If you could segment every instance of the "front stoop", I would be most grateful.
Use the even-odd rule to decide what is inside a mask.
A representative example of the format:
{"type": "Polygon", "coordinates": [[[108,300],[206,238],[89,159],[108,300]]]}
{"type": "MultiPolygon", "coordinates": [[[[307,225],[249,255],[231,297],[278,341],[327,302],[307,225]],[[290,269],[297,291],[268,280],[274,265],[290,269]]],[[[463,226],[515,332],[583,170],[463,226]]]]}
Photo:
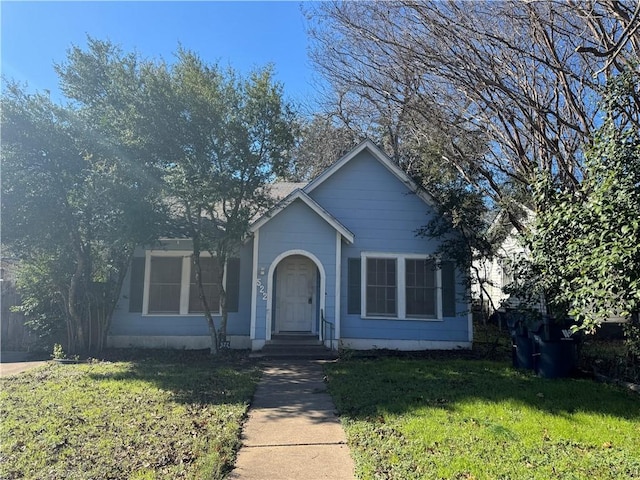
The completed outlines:
{"type": "Polygon", "coordinates": [[[261,350],[253,353],[250,356],[254,358],[288,358],[321,359],[333,359],[337,358],[337,352],[326,348],[316,335],[304,334],[274,334],[261,350]]]}

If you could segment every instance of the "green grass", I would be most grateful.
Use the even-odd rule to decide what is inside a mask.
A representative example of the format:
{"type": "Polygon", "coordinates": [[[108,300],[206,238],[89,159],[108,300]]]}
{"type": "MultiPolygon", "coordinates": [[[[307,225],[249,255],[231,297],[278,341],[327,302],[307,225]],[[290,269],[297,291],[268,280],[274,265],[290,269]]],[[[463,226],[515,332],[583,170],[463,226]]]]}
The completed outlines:
{"type": "Polygon", "coordinates": [[[524,372],[515,371],[503,362],[435,357],[419,359],[403,358],[351,359],[327,366],[329,389],[341,414],[359,478],[368,479],[621,479],[640,478],[640,395],[584,379],[544,380],[524,372]]]}
{"type": "Polygon", "coordinates": [[[52,364],[22,375],[0,379],[0,479],[180,479],[221,478],[232,467],[238,446],[242,422],[259,376],[259,370],[249,363],[212,361],[206,354],[170,353],[166,352],[138,360],[71,365],[52,364]]]}

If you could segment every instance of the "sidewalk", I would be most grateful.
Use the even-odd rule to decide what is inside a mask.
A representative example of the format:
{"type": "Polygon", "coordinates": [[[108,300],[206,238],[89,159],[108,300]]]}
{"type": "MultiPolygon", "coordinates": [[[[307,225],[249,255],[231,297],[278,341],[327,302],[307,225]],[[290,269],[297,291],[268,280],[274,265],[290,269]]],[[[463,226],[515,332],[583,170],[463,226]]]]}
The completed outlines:
{"type": "Polygon", "coordinates": [[[235,468],[227,478],[237,480],[318,480],[322,479],[349,480],[354,479],[354,466],[346,442],[346,438],[335,412],[335,407],[323,381],[322,362],[310,360],[285,360],[268,362],[263,377],[257,388],[243,431],[242,440],[243,445],[238,454],[235,468]]]}

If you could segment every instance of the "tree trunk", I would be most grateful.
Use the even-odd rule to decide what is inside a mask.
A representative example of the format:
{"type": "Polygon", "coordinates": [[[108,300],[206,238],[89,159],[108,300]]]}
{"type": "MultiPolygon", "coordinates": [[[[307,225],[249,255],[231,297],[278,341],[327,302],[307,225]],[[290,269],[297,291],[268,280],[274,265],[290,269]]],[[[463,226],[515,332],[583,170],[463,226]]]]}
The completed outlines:
{"type": "Polygon", "coordinates": [[[135,247],[132,245],[124,257],[123,261],[119,263],[118,270],[118,277],[115,284],[108,284],[102,296],[101,300],[103,303],[99,324],[98,343],[96,347],[96,353],[100,353],[106,346],[106,342],[113,313],[117,305],[124,280],[133,258],[133,254],[135,247]]]}
{"type": "Polygon", "coordinates": [[[220,304],[221,314],[221,322],[219,335],[220,339],[220,345],[226,345],[227,339],[227,328],[228,312],[226,298],[226,292],[224,284],[224,279],[227,268],[227,263],[226,258],[220,258],[219,289],[220,304]]]}
{"type": "Polygon", "coordinates": [[[211,355],[217,355],[219,352],[220,340],[208,303],[202,282],[202,270],[200,260],[200,244],[198,236],[194,234],[193,243],[193,264],[195,268],[195,274],[199,297],[203,307],[208,326],[211,339],[211,344],[210,351],[211,355]]]}
{"type": "Polygon", "coordinates": [[[71,278],[69,286],[69,294],[67,298],[67,313],[68,311],[67,325],[70,331],[68,350],[72,353],[78,353],[80,349],[85,347],[85,335],[81,309],[79,309],[79,298],[83,280],[85,276],[87,265],[87,260],[82,250],[76,251],[76,268],[71,278]]]}

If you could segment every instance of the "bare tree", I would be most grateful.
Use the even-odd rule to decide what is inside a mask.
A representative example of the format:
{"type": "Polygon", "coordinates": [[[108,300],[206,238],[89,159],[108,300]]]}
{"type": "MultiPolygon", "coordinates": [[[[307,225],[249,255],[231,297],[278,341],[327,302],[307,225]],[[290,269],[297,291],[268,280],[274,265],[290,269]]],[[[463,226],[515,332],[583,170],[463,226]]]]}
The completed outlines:
{"type": "Polygon", "coordinates": [[[361,133],[350,129],[342,125],[337,125],[331,115],[316,114],[309,120],[301,120],[298,133],[298,140],[291,152],[292,161],[288,169],[283,176],[284,180],[298,182],[306,182],[311,180],[347,152],[357,145],[362,139],[361,133]]]}
{"type": "MultiPolygon", "coordinates": [[[[640,50],[638,28],[640,3],[629,1],[593,0],[589,1],[421,2],[405,0],[392,2],[324,2],[309,8],[310,34],[313,40],[312,58],[317,68],[334,87],[334,107],[346,124],[366,124],[369,129],[388,129],[392,142],[390,152],[397,153],[400,128],[405,129],[404,138],[439,140],[442,150],[440,160],[449,163],[475,188],[503,207],[509,207],[515,196],[520,204],[528,195],[527,188],[538,171],[551,172],[556,182],[568,188],[577,188],[583,177],[583,151],[601,113],[598,103],[602,89],[609,78],[633,66],[640,50]],[[463,148],[469,144],[458,139],[469,137],[486,140],[489,149],[463,148]]],[[[513,224],[520,226],[516,215],[512,215],[513,224]]]]}

